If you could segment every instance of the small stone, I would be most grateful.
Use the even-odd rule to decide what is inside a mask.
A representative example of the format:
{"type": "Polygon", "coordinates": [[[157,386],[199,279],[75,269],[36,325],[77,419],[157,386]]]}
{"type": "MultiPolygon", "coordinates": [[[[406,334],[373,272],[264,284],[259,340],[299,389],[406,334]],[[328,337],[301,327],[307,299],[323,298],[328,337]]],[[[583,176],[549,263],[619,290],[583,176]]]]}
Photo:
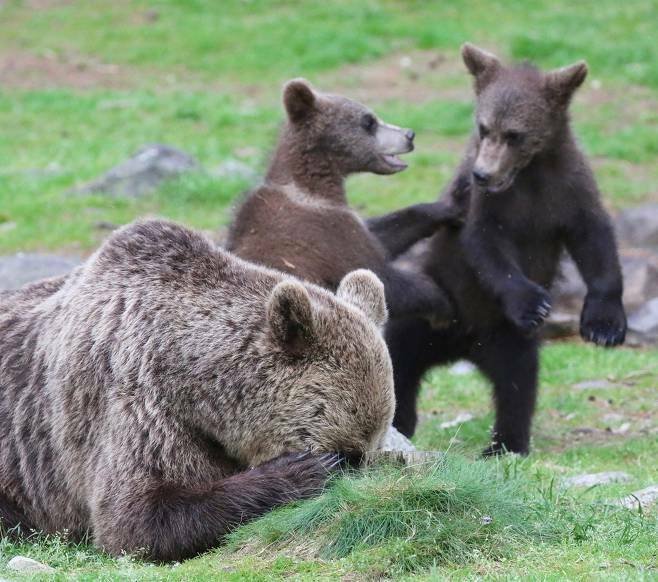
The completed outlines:
{"type": "Polygon", "coordinates": [[[411,442],[408,438],[403,435],[393,427],[390,426],[378,450],[387,451],[416,451],[416,447],[411,442]]]}
{"type": "Polygon", "coordinates": [[[471,420],[474,419],[474,415],[470,413],[466,412],[465,413],[461,413],[457,415],[454,419],[440,423],[439,428],[444,429],[455,427],[471,420]]]}
{"type": "Polygon", "coordinates": [[[566,487],[591,487],[599,485],[603,485],[613,483],[620,483],[632,481],[632,477],[628,473],[617,471],[612,471],[610,472],[605,472],[579,475],[567,478],[563,480],[563,485],[566,487]]]}
{"type": "Polygon", "coordinates": [[[629,422],[625,422],[618,427],[616,428],[612,428],[611,430],[612,434],[615,434],[620,435],[625,434],[629,431],[631,427],[631,423],[629,422]]]}
{"type": "Polygon", "coordinates": [[[645,509],[651,506],[658,501],[658,485],[652,485],[641,490],[635,492],[617,501],[618,504],[631,509],[638,508],[638,505],[645,509]]]}
{"type": "Polygon", "coordinates": [[[449,370],[449,374],[458,376],[471,374],[476,371],[476,366],[470,362],[464,360],[460,360],[451,366],[449,370]]]}
{"type": "Polygon", "coordinates": [[[589,380],[577,383],[573,385],[573,388],[577,390],[600,389],[604,389],[618,387],[620,386],[609,381],[604,379],[600,380],[589,380]]]}
{"type": "Polygon", "coordinates": [[[51,573],[56,571],[49,566],[27,557],[20,556],[16,556],[8,562],[7,567],[12,570],[23,573],[51,573]]]}

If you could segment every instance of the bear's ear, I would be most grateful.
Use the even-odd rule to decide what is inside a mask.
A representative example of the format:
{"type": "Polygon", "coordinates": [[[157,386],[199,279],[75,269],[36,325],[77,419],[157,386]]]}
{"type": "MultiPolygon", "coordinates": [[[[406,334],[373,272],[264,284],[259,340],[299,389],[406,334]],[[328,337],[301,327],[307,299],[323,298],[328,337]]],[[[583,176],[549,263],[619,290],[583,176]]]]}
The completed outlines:
{"type": "Polygon", "coordinates": [[[495,76],[501,66],[500,60],[494,55],[469,43],[464,43],[461,48],[462,58],[468,70],[475,78],[475,84],[476,92],[479,93],[495,76]]]}
{"type": "Polygon", "coordinates": [[[292,281],[283,281],[274,288],[268,302],[267,309],[267,320],[271,336],[277,345],[293,355],[300,355],[306,350],[313,340],[314,336],[314,319],[310,296],[302,284],[292,281]]]}
{"type": "Polygon", "coordinates": [[[287,82],[284,87],[283,96],[284,105],[291,121],[296,122],[306,119],[314,109],[316,104],[316,95],[308,82],[304,79],[294,79],[287,82]]]}
{"type": "Polygon", "coordinates": [[[379,327],[383,327],[388,318],[388,314],[385,297],[384,286],[380,280],[373,272],[363,269],[359,269],[349,273],[344,277],[340,283],[336,293],[337,297],[352,304],[364,312],[367,317],[379,327]]]}
{"type": "Polygon", "coordinates": [[[545,75],[545,85],[548,96],[552,101],[561,106],[566,106],[570,102],[571,98],[576,90],[584,81],[588,73],[588,68],[585,61],[580,61],[572,65],[551,71],[545,75]]]}

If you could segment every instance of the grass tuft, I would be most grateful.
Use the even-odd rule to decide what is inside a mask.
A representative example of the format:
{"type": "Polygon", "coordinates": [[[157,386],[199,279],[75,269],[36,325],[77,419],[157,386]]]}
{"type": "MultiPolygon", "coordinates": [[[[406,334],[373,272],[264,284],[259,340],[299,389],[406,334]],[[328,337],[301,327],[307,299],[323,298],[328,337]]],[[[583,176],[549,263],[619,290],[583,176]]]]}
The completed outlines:
{"type": "Polygon", "coordinates": [[[385,466],[340,478],[319,498],[279,510],[237,530],[230,536],[228,548],[232,550],[263,545],[294,554],[307,554],[310,548],[315,557],[326,559],[344,558],[355,552],[372,549],[389,561],[391,567],[398,571],[413,571],[438,564],[465,564],[477,558],[495,559],[509,554],[510,550],[531,539],[539,542],[559,539],[559,529],[554,519],[544,519],[553,511],[513,466],[521,460],[511,459],[491,462],[469,460],[459,455],[447,454],[437,463],[404,468],[385,466]]]}

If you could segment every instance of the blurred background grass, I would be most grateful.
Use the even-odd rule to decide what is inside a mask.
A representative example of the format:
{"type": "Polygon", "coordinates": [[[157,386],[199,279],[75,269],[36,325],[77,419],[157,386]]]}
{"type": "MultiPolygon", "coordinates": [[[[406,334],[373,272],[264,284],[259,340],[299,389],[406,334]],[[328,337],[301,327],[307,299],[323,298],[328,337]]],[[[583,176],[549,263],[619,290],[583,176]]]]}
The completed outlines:
{"type": "Polygon", "coordinates": [[[69,195],[67,191],[119,163],[145,143],[161,142],[177,146],[197,157],[207,170],[229,159],[238,159],[262,173],[281,121],[280,86],[290,77],[305,76],[323,90],[345,93],[364,101],[393,123],[413,127],[418,133],[418,149],[409,158],[410,170],[393,177],[358,176],[349,181],[350,200],[369,215],[435,196],[455,168],[471,123],[471,84],[459,59],[459,45],[468,39],[512,59],[531,59],[545,67],[557,67],[585,57],[592,71],[573,108],[576,128],[593,160],[607,201],[612,208],[658,197],[658,48],[654,38],[658,25],[656,0],[585,2],[547,1],[368,1],[362,2],[195,0],[126,1],[6,0],[0,3],[0,223],[0,252],[56,247],[85,253],[107,233],[95,227],[100,223],[120,224],[144,214],[164,215],[208,230],[228,221],[231,202],[248,184],[243,180],[222,180],[204,172],[188,176],[139,201],[69,195]]]}

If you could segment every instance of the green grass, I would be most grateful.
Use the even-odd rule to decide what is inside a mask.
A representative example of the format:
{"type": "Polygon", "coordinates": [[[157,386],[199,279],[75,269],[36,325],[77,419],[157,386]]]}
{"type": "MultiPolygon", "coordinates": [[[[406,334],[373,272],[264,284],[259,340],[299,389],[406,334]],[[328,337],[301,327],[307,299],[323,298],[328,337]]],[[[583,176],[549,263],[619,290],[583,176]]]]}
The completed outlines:
{"type": "MultiPolygon", "coordinates": [[[[459,61],[458,46],[467,39],[516,59],[531,59],[545,67],[558,67],[585,57],[591,74],[572,106],[575,129],[592,160],[606,202],[613,208],[658,199],[658,6],[656,0],[568,2],[564,0],[339,1],[190,0],[8,1],[0,2],[0,253],[42,249],[88,253],[108,234],[99,223],[122,224],[142,215],[163,215],[211,232],[229,221],[231,204],[249,184],[215,178],[211,170],[226,159],[237,158],[263,173],[281,121],[280,86],[288,78],[305,75],[321,89],[359,96],[390,122],[415,128],[418,138],[408,171],[392,177],[354,176],[348,183],[350,200],[367,215],[434,198],[455,170],[471,126],[472,104],[470,81],[459,61]],[[73,188],[94,178],[151,141],[176,145],[196,157],[206,169],[186,176],[137,201],[71,194],[73,188]],[[4,64],[16,61],[38,63],[12,74],[4,64]],[[412,58],[412,72],[398,68],[402,55],[412,58]],[[437,54],[443,58],[434,69],[422,64],[437,54]]],[[[532,455],[526,460],[478,461],[493,419],[488,386],[477,373],[458,376],[443,368],[429,373],[424,383],[420,403],[422,421],[414,442],[422,448],[452,451],[441,464],[405,470],[385,466],[339,478],[321,498],[281,510],[235,532],[227,546],[182,564],[158,566],[109,557],[84,544],[71,544],[61,537],[38,538],[19,544],[0,539],[0,579],[15,579],[5,564],[14,555],[28,555],[56,567],[57,580],[217,580],[429,578],[438,579],[657,579],[656,509],[642,515],[605,502],[657,482],[656,350],[603,350],[575,343],[550,345],[543,350],[540,400],[535,420],[532,455]],[[632,482],[566,492],[559,484],[565,476],[605,470],[627,471],[632,482]],[[440,428],[462,411],[475,417],[458,427],[440,428]],[[607,387],[581,389],[580,382],[608,378],[607,387]]]]}

